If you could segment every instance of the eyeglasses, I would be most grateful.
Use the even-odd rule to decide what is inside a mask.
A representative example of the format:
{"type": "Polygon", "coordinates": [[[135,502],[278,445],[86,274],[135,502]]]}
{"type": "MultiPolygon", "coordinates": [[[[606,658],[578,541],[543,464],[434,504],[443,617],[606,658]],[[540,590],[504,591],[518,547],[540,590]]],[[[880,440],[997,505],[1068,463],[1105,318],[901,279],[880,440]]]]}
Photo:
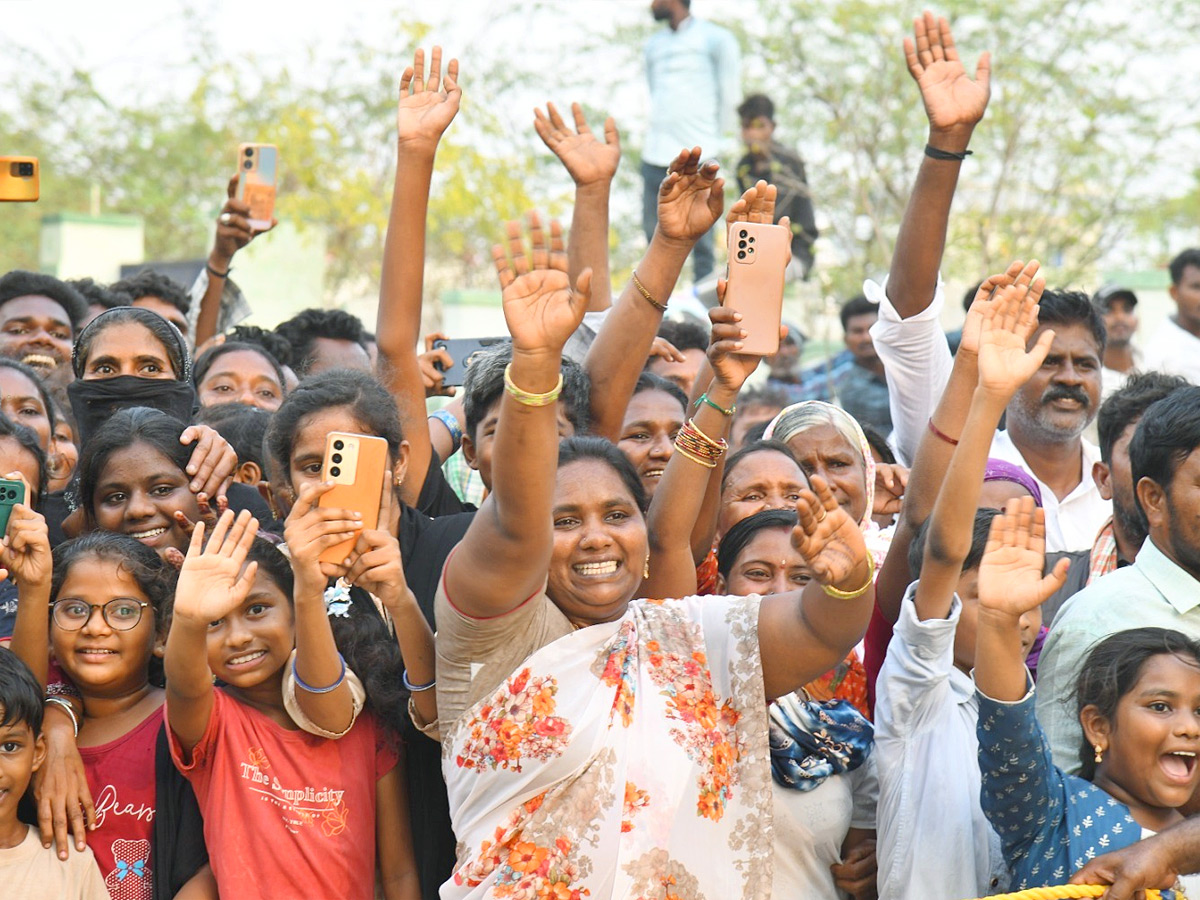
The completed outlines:
{"type": "Polygon", "coordinates": [[[81,630],[91,618],[94,610],[100,609],[104,620],[112,629],[119,631],[129,631],[136,627],[142,618],[143,610],[151,604],[124,598],[116,598],[102,605],[86,603],[76,599],[67,599],[56,601],[52,606],[52,615],[54,623],[62,630],[72,632],[81,630]]]}

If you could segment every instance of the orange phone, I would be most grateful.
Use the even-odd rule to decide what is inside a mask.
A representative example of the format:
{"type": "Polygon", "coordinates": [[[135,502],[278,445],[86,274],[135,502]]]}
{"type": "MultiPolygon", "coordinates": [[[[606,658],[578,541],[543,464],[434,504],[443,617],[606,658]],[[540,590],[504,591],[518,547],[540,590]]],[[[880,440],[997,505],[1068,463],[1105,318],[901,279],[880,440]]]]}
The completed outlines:
{"type": "MultiPolygon", "coordinates": [[[[318,506],[356,511],[362,514],[363,530],[377,528],[385,475],[388,467],[388,442],[383,438],[353,433],[331,432],[327,437],[322,470],[322,480],[334,482],[334,486],[319,498],[318,506]]],[[[359,536],[357,531],[354,537],[327,549],[319,555],[319,560],[340,565],[352,550],[359,536]]]]}
{"type": "Polygon", "coordinates": [[[33,202],[39,200],[40,171],[37,157],[26,156],[0,156],[0,201],[17,202],[33,202]]]}
{"type": "Polygon", "coordinates": [[[743,315],[741,325],[748,334],[741,352],[751,355],[768,356],[777,353],[779,346],[785,271],[791,259],[791,235],[788,229],[779,225],[743,222],[735,222],[729,226],[728,239],[729,255],[727,288],[723,305],[736,310],[743,315]]]}
{"type": "Polygon", "coordinates": [[[275,145],[247,143],[240,145],[238,153],[239,165],[236,198],[250,206],[249,225],[256,230],[267,230],[271,225],[275,205],[278,155],[275,145]]]}

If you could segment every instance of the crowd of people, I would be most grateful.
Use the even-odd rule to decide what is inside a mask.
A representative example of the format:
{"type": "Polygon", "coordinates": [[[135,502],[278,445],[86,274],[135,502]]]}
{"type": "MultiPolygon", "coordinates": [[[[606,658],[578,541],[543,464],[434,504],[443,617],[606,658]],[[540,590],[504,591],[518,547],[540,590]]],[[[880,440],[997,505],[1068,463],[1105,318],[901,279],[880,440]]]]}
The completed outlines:
{"type": "MultiPolygon", "coordinates": [[[[774,107],[760,94],[740,104],[749,149],[740,197],[726,210],[720,167],[697,146],[646,151],[648,247],[614,302],[608,272],[609,196],[621,154],[612,119],[597,137],[576,105],[570,122],[550,103],[533,125],[576,184],[570,229],[534,214],[506,224],[493,253],[510,339],[480,352],[447,406],[447,349],[420,350],[427,206],[439,141],[460,110],[459,62],[419,50],[400,81],[396,171],[374,334],[348,312],[308,309],[271,330],[239,324],[250,305],[229,276],[235,254],[257,236],[231,182],[206,267],[190,290],[150,271],[108,286],[14,270],[0,278],[0,568],[0,884],[17,898],[325,897],[699,900],[704,897],[957,900],[1075,881],[1199,894],[1200,833],[1186,818],[1200,782],[1200,385],[1200,250],[1185,250],[1169,266],[1177,310],[1152,348],[1135,348],[1137,295],[1113,285],[1091,295],[1047,288],[1038,261],[1018,259],[968,293],[965,324],[951,342],[942,330],[942,258],[956,182],[990,98],[988,54],[966,72],[946,21],[924,13],[903,48],[930,130],[887,277],[842,307],[847,355],[806,370],[801,329],[783,323],[777,355],[747,355],[743,315],[717,304],[703,327],[665,316],[687,258],[718,228],[743,221],[792,225],[793,275],[807,278],[816,231],[800,158],[773,143],[774,107]],[[377,523],[327,502],[326,439],[335,431],[381,439],[388,448],[377,523]]],[[[689,18],[687,0],[654,0],[663,27],[648,56],[729,49],[718,28],[689,18]]]]}

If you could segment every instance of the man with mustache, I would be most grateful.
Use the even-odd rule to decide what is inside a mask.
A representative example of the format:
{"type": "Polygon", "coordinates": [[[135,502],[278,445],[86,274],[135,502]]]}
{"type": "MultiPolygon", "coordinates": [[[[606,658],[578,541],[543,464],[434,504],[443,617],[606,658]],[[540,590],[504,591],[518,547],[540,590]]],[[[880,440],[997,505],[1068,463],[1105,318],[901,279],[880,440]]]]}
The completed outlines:
{"type": "Polygon", "coordinates": [[[1085,293],[1047,290],[1041,299],[1038,328],[1030,340],[1035,342],[1043,331],[1051,328],[1056,335],[1044,364],[1013,398],[1006,411],[1006,430],[998,431],[989,454],[1019,466],[1032,474],[1040,487],[1045,510],[1047,552],[1088,550],[1106,519],[1111,515],[1111,502],[1102,496],[1092,474],[1094,464],[1100,460],[1099,448],[1081,435],[1097,414],[1101,390],[1101,368],[1106,336],[1103,320],[1085,293]]]}
{"type": "Polygon", "coordinates": [[[26,271],[14,270],[0,277],[0,355],[23,362],[31,366],[49,382],[65,384],[71,380],[71,358],[75,329],[87,314],[87,302],[81,294],[63,281],[48,275],[26,271]]]}

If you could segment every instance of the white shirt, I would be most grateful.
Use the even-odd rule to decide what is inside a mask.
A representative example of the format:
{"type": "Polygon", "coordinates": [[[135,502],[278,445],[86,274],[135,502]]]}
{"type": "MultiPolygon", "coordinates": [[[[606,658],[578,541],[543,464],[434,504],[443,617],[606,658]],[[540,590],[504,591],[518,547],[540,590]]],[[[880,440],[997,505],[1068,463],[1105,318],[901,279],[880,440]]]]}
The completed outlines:
{"type": "Polygon", "coordinates": [[[645,44],[645,64],[651,99],[651,112],[643,150],[643,160],[650,165],[666,166],[684,149],[700,145],[706,160],[719,156],[728,142],[725,136],[732,135],[736,119],[736,107],[741,98],[740,53],[736,38],[731,32],[706,20],[688,15],[675,31],[667,25],[655,32],[645,44]]]}
{"type": "Polygon", "coordinates": [[[1100,460],[1099,447],[1082,437],[1081,481],[1061,502],[1051,489],[1036,476],[1010,438],[1007,431],[997,431],[988,455],[1019,466],[1031,475],[1041,491],[1046,523],[1046,552],[1090,550],[1101,527],[1112,514],[1112,502],[1102,498],[1092,476],[1093,464],[1100,460]]]}
{"type": "Polygon", "coordinates": [[[1200,385],[1200,339],[1178,326],[1169,317],[1164,319],[1147,348],[1145,362],[1146,368],[1182,376],[1193,384],[1200,385]]]}
{"type": "Polygon", "coordinates": [[[873,752],[862,766],[846,774],[831,776],[811,791],[797,791],[772,782],[774,833],[774,870],[772,896],[778,898],[803,898],[807,900],[841,900],[830,867],[841,861],[841,849],[850,828],[873,830],[876,824],[876,806],[879,788],[873,752]]]}
{"type": "Polygon", "coordinates": [[[907,591],[877,684],[875,715],[875,748],[880,788],[877,816],[878,887],[880,900],[924,900],[989,896],[1008,885],[1009,879],[1000,841],[981,810],[977,735],[978,703],[972,679],[953,665],[953,641],[962,606],[955,595],[948,618],[918,621],[914,604],[915,582],[907,591]]]}
{"type": "Polygon", "coordinates": [[[949,380],[953,361],[939,320],[945,299],[940,275],[933,299],[926,309],[907,319],[901,317],[886,295],[886,276],[880,284],[868,279],[863,284],[864,297],[880,306],[878,320],[870,330],[876,352],[883,363],[888,387],[893,433],[890,440],[902,464],[911,466],[922,436],[949,380]]]}

